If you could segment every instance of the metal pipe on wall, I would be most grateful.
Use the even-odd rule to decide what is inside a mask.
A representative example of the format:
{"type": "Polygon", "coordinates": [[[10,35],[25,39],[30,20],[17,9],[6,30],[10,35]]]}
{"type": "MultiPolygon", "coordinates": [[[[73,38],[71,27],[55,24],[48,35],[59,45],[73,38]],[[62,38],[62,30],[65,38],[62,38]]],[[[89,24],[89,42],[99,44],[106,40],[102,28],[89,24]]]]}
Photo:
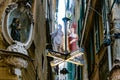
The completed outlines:
{"type": "MultiPolygon", "coordinates": [[[[111,47],[110,45],[107,47],[108,51],[108,59],[109,71],[111,71],[112,67],[111,54],[111,47]]],[[[107,32],[108,34],[110,30],[109,29],[109,22],[107,20],[107,32]]],[[[111,38],[109,37],[108,37],[109,39],[111,38]]]]}

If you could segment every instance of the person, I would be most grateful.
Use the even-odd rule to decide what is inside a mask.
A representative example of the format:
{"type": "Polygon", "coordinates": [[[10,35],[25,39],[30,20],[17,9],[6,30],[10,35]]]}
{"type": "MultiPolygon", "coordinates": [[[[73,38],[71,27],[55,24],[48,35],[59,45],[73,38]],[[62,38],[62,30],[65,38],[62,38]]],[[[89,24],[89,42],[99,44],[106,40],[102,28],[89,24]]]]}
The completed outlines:
{"type": "Polygon", "coordinates": [[[50,34],[52,39],[53,46],[53,50],[56,51],[62,51],[61,45],[62,45],[63,32],[62,31],[62,27],[59,23],[58,27],[59,28],[50,34]]]}
{"type": "Polygon", "coordinates": [[[76,34],[76,30],[75,30],[77,25],[74,23],[73,23],[71,28],[70,29],[70,34],[68,36],[69,45],[69,49],[70,51],[74,51],[78,49],[77,40],[78,42],[78,35],[76,34]]]}
{"type": "Polygon", "coordinates": [[[20,41],[20,31],[21,27],[20,20],[17,18],[13,18],[13,20],[10,26],[11,28],[11,36],[13,40],[20,41]]]}

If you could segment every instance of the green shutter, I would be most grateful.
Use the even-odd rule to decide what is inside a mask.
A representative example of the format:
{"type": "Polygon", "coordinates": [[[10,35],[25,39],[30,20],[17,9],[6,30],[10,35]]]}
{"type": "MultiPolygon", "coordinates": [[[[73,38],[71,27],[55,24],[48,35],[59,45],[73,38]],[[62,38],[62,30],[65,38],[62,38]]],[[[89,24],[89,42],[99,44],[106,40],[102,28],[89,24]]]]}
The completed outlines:
{"type": "Polygon", "coordinates": [[[75,66],[76,68],[75,64],[69,63],[67,63],[67,68],[69,72],[68,75],[68,80],[74,80],[75,74],[75,66]]]}

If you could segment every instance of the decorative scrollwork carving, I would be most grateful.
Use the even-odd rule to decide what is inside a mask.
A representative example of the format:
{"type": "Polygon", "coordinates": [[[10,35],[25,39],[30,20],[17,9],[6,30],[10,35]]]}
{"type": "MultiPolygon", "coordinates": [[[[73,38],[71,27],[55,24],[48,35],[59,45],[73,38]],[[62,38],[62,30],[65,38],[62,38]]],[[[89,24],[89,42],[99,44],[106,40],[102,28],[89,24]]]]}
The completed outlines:
{"type": "Polygon", "coordinates": [[[8,51],[10,51],[22,53],[26,55],[28,55],[28,52],[27,51],[21,42],[15,41],[15,44],[12,45],[7,48],[8,51]]]}
{"type": "Polygon", "coordinates": [[[8,13],[16,7],[18,6],[15,4],[12,4],[8,5],[8,6],[5,11],[7,13],[8,13]]]}
{"type": "Polygon", "coordinates": [[[28,64],[28,60],[25,58],[29,57],[28,54],[27,50],[30,46],[30,45],[32,42],[33,38],[33,34],[34,28],[33,29],[34,22],[31,10],[32,4],[32,0],[12,0],[14,3],[9,4],[5,10],[3,14],[2,25],[2,32],[5,39],[10,45],[6,50],[0,51],[0,57],[1,55],[0,61],[6,63],[8,65],[10,65],[16,68],[26,68],[28,64]],[[19,27],[21,27],[20,31],[16,32],[15,31],[19,26],[19,25],[14,23],[18,21],[16,20],[19,20],[19,24],[22,25],[19,27]],[[14,19],[16,19],[15,22],[14,21],[14,19]],[[15,37],[17,36],[18,38],[15,37]],[[13,29],[14,27],[14,31],[13,29]]]}

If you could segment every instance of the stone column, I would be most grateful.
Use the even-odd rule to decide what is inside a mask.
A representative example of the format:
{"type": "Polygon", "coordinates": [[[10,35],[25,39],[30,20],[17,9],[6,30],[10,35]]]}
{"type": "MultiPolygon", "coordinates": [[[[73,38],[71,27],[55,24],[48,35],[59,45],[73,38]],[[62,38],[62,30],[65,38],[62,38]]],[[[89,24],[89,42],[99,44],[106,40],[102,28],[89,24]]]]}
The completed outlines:
{"type": "Polygon", "coordinates": [[[119,36],[120,32],[120,13],[119,15],[120,11],[120,4],[115,3],[113,9],[113,14],[112,12],[113,16],[112,15],[113,23],[113,28],[111,29],[113,41],[113,61],[118,60],[120,60],[120,34],[119,36]]]}

